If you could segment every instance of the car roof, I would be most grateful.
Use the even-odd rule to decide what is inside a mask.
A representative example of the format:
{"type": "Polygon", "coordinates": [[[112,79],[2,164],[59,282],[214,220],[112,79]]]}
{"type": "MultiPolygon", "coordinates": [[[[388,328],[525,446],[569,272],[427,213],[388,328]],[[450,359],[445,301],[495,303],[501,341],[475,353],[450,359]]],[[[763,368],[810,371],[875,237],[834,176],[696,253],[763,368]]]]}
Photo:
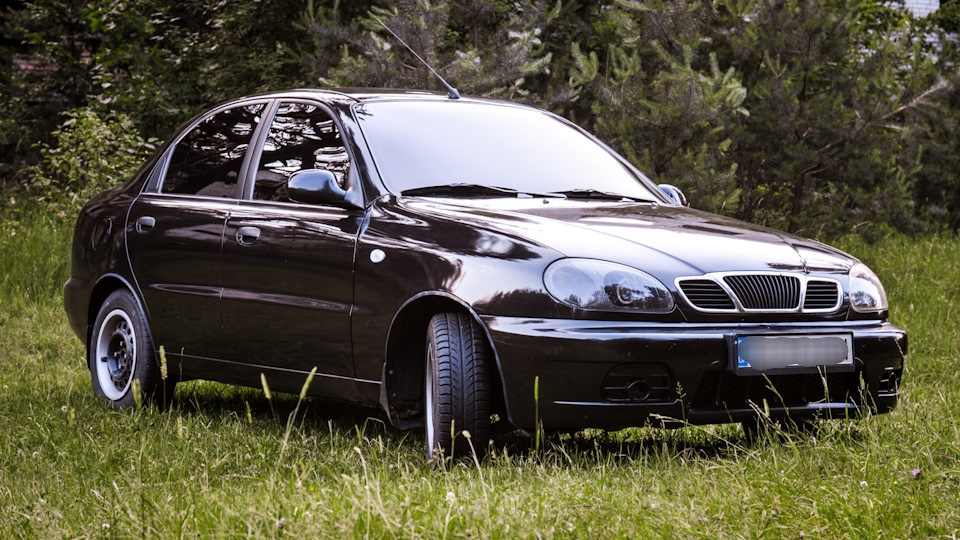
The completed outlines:
{"type": "MultiPolygon", "coordinates": [[[[284,91],[257,94],[234,99],[229,102],[245,101],[251,99],[268,99],[299,98],[303,99],[318,98],[333,102],[352,103],[383,101],[426,101],[437,102],[452,101],[446,92],[405,89],[360,88],[302,88],[284,91]]],[[[508,101],[477,97],[463,96],[455,101],[496,105],[506,105],[524,108],[530,108],[525,105],[508,101]]]]}

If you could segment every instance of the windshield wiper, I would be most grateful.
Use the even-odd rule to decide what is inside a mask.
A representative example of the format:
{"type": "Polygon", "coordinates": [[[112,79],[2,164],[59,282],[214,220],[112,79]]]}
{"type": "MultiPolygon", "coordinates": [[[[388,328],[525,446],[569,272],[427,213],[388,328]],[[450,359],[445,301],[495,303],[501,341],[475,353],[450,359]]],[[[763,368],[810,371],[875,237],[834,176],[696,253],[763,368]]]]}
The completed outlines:
{"type": "Polygon", "coordinates": [[[508,197],[524,198],[537,197],[563,197],[563,194],[529,192],[505,187],[464,183],[454,183],[432,186],[423,186],[402,191],[400,195],[409,196],[433,196],[474,197],[479,196],[508,197]]]}
{"type": "Polygon", "coordinates": [[[569,199],[609,200],[610,201],[637,201],[637,198],[614,193],[607,192],[586,188],[582,188],[553,192],[554,195],[563,196],[569,199]]]}

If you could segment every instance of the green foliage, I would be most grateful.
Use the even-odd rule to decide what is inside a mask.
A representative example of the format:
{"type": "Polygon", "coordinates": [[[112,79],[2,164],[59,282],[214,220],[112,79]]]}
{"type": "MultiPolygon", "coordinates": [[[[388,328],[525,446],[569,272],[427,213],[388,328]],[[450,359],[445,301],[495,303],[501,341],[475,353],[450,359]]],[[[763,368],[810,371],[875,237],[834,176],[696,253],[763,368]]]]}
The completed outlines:
{"type": "Polygon", "coordinates": [[[559,3],[552,8],[547,0],[525,0],[521,2],[506,2],[502,0],[475,0],[464,2],[451,2],[419,0],[398,0],[388,8],[373,7],[363,16],[344,23],[338,15],[338,4],[331,10],[314,9],[311,2],[301,24],[312,36],[316,45],[314,55],[305,57],[320,83],[338,86],[444,89],[433,75],[382,26],[381,22],[395,32],[420,56],[463,93],[522,100],[529,94],[525,85],[527,78],[546,72],[552,55],[544,51],[540,36],[544,27],[558,15],[559,3]],[[329,62],[330,46],[339,47],[340,55],[338,62],[329,62]]]}
{"type": "MultiPolygon", "coordinates": [[[[930,219],[947,207],[917,207],[918,180],[933,170],[943,174],[953,162],[948,151],[933,132],[948,130],[956,113],[943,106],[955,83],[945,79],[924,27],[897,7],[873,1],[745,0],[702,2],[622,0],[600,12],[593,23],[594,33],[572,47],[571,81],[580,99],[591,105],[588,126],[656,180],[681,186],[695,206],[798,232],[821,234],[854,229],[875,235],[889,228],[912,231],[935,226],[930,219]]],[[[942,194],[958,184],[955,172],[919,191],[942,194]]]]}
{"type": "Polygon", "coordinates": [[[723,22],[717,26],[731,31],[715,33],[713,41],[732,62],[749,93],[744,103],[751,116],[739,118],[731,150],[738,164],[738,178],[743,194],[738,212],[740,217],[810,234],[825,226],[834,231],[886,225],[910,231],[916,227],[912,195],[916,173],[923,164],[913,129],[915,115],[931,109],[947,89],[931,56],[923,53],[923,36],[916,33],[909,15],[880,8],[873,2],[792,0],[780,2],[756,1],[749,16],[729,8],[720,13],[723,22]]]}
{"type": "Polygon", "coordinates": [[[23,5],[20,10],[4,9],[0,16],[6,46],[0,49],[1,63],[12,67],[0,77],[0,187],[9,188],[21,181],[23,168],[37,163],[40,158],[36,142],[50,142],[50,134],[59,124],[59,114],[64,110],[82,106],[91,90],[86,51],[88,46],[83,31],[82,11],[84,2],[77,0],[37,0],[23,5]],[[22,63],[19,69],[13,69],[18,63],[22,63]]]}
{"type": "Polygon", "coordinates": [[[299,11],[301,3],[297,0],[278,0],[269,2],[227,1],[213,3],[197,0],[172,3],[159,0],[143,0],[133,3],[123,0],[98,0],[87,4],[83,14],[96,47],[91,49],[93,83],[96,90],[93,103],[102,110],[119,111],[129,115],[141,129],[154,133],[167,130],[212,103],[240,95],[292,84],[301,77],[298,58],[293,53],[294,47],[306,37],[288,23],[290,14],[299,11]]]}
{"type": "Polygon", "coordinates": [[[929,15],[932,22],[946,32],[956,34],[960,33],[960,1],[956,0],[941,0],[939,9],[929,15]]]}
{"type": "Polygon", "coordinates": [[[717,56],[710,51],[710,43],[703,33],[715,15],[707,4],[676,0],[667,2],[622,2],[603,12],[602,18],[595,23],[596,38],[586,53],[577,42],[572,45],[574,64],[570,79],[580,98],[591,102],[592,121],[588,127],[657,181],[675,184],[685,190],[699,208],[720,212],[737,201],[740,191],[735,184],[737,165],[728,158],[731,130],[737,117],[749,114],[742,106],[747,92],[732,68],[721,69],[717,56]]]}
{"type": "Polygon", "coordinates": [[[960,1],[948,0],[928,18],[916,19],[900,3],[875,0],[612,0],[594,3],[581,0],[259,0],[181,0],[37,0],[15,5],[0,16],[0,191],[15,193],[31,183],[30,173],[57,144],[55,137],[65,111],[88,109],[104,119],[123,114],[143,137],[164,137],[179,123],[215,102],[256,91],[322,85],[443,89],[436,78],[379,24],[382,20],[463,93],[504,98],[547,107],[590,129],[657,181],[681,186],[694,206],[810,235],[854,230],[877,236],[890,229],[912,232],[960,227],[960,71],[960,41],[956,37],[960,1]]]}
{"type": "MultiPolygon", "coordinates": [[[[290,24],[291,15],[303,9],[301,0],[274,0],[269,2],[233,0],[212,3],[202,0],[171,2],[160,0],[66,0],[37,0],[4,14],[4,29],[19,39],[20,43],[0,51],[5,60],[23,62],[25,67],[14,71],[7,80],[0,80],[0,91],[8,113],[18,120],[0,120],[0,147],[28,149],[37,142],[51,142],[50,134],[58,127],[60,113],[86,107],[104,115],[119,113],[126,115],[146,137],[165,136],[178,124],[212,104],[237,95],[305,83],[297,48],[306,36],[290,24]]],[[[27,156],[27,163],[39,161],[39,154],[27,156]]]]}
{"type": "Polygon", "coordinates": [[[914,131],[923,163],[915,179],[914,197],[921,218],[926,222],[953,230],[960,230],[960,135],[960,72],[957,68],[960,64],[960,3],[956,0],[943,0],[939,9],[928,16],[922,29],[938,44],[934,51],[938,57],[938,63],[945,67],[940,73],[948,87],[943,99],[938,100],[935,106],[919,112],[914,131]]]}
{"type": "Polygon", "coordinates": [[[31,181],[31,190],[52,207],[74,211],[92,195],[108,187],[120,184],[130,179],[144,161],[156,148],[154,139],[146,141],[141,138],[131,120],[123,114],[115,114],[102,117],[87,108],[66,113],[66,119],[53,134],[55,141],[54,146],[42,145],[43,164],[33,169],[31,181]]]}

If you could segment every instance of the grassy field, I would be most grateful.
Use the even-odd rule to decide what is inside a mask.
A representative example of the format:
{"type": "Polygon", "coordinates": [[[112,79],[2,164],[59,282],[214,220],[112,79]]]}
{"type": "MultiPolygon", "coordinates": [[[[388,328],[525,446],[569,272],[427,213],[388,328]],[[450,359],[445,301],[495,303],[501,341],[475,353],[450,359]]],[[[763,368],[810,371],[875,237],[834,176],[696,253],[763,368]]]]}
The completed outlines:
{"type": "Polygon", "coordinates": [[[864,259],[883,279],[892,304],[892,320],[910,332],[910,351],[900,406],[894,413],[855,421],[827,421],[816,435],[776,434],[749,445],[738,426],[690,427],[674,431],[638,429],[612,433],[589,432],[548,440],[536,454],[527,440],[515,434],[497,440],[493,457],[479,466],[469,462],[449,463],[438,471],[422,462],[422,435],[389,429],[378,412],[309,399],[290,422],[297,396],[266,398],[262,392],[199,382],[181,384],[171,410],[111,411],[94,398],[80,343],[70,332],[62,308],[61,287],[68,274],[71,221],[35,212],[5,215],[0,226],[0,538],[257,537],[541,537],[954,538],[960,531],[960,311],[960,241],[949,236],[920,239],[888,237],[871,246],[851,237],[836,243],[864,259]]]}

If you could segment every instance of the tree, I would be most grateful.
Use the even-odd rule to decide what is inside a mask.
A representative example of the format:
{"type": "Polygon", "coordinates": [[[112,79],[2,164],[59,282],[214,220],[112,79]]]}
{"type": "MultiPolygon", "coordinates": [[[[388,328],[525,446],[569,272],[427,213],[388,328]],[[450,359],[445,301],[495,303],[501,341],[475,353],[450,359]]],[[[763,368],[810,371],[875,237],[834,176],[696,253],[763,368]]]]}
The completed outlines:
{"type": "MultiPolygon", "coordinates": [[[[11,36],[2,56],[12,65],[14,57],[24,68],[8,71],[0,81],[1,112],[0,127],[0,171],[20,171],[41,161],[40,150],[53,150],[51,135],[75,115],[88,110],[104,118],[119,114],[130,119],[144,137],[164,137],[178,124],[213,103],[235,96],[278,87],[302,85],[306,79],[296,49],[307,37],[289,24],[289,14],[300,10],[301,0],[277,0],[269,2],[183,0],[179,2],[148,0],[129,2],[122,0],[37,0],[11,8],[4,15],[5,35],[11,36]]],[[[36,175],[20,175],[19,181],[29,183],[36,175]]]]}
{"type": "Polygon", "coordinates": [[[739,192],[734,182],[737,164],[727,155],[734,118],[748,114],[742,105],[747,94],[734,70],[721,68],[721,61],[711,51],[707,30],[717,15],[708,3],[670,0],[646,2],[620,2],[602,11],[594,23],[595,35],[584,44],[574,43],[571,49],[575,64],[571,71],[571,81],[580,99],[591,104],[592,117],[587,126],[657,181],[676,184],[687,192],[698,207],[713,211],[722,211],[737,203],[739,192]]]}
{"type": "Polygon", "coordinates": [[[67,0],[62,2],[49,0],[38,0],[34,2],[9,5],[2,14],[2,27],[5,43],[0,51],[9,70],[5,69],[0,77],[0,187],[13,186],[24,179],[17,173],[26,167],[39,161],[40,155],[36,143],[50,141],[51,134],[60,123],[59,114],[64,110],[82,105],[91,89],[91,78],[88,71],[89,53],[92,46],[83,30],[84,26],[82,19],[83,2],[67,0]]]}
{"type": "Polygon", "coordinates": [[[33,182],[58,182],[54,162],[70,163],[72,149],[57,146],[81,119],[140,132],[138,136],[110,138],[115,146],[167,135],[175,125],[217,101],[262,90],[321,85],[443,89],[434,76],[381,25],[381,20],[462,93],[503,98],[548,107],[593,131],[657,181],[681,186],[695,206],[798,232],[882,231],[890,227],[915,232],[941,226],[960,227],[960,85],[958,39],[960,0],[946,0],[930,17],[918,20],[896,4],[879,0],[449,0],[225,0],[211,3],[204,0],[34,0],[9,3],[0,20],[0,190],[19,190],[33,182]],[[24,173],[41,164],[45,174],[24,173]]]}
{"type": "Polygon", "coordinates": [[[938,10],[930,14],[921,29],[926,35],[935,37],[926,41],[934,44],[931,53],[936,56],[941,75],[948,86],[946,94],[935,106],[919,112],[914,119],[915,138],[921,153],[921,166],[916,174],[914,199],[918,208],[918,214],[926,223],[955,231],[960,228],[960,137],[960,71],[956,70],[960,62],[960,0],[943,0],[938,10]]]}
{"type": "Polygon", "coordinates": [[[335,2],[333,9],[308,9],[301,24],[313,37],[316,47],[305,59],[317,80],[327,85],[398,88],[443,89],[426,66],[422,64],[393,37],[384,25],[394,32],[445,79],[465,93],[510,99],[525,99],[529,92],[526,87],[526,78],[546,72],[552,55],[544,51],[540,36],[544,28],[559,12],[543,0],[508,2],[501,0],[466,0],[455,2],[420,0],[397,0],[390,8],[372,7],[368,13],[353,20],[344,20],[335,2]],[[329,54],[332,47],[340,53],[338,60],[331,63],[329,54]]]}
{"type": "Polygon", "coordinates": [[[920,156],[910,128],[911,115],[932,107],[946,89],[908,14],[875,2],[850,1],[764,0],[755,2],[728,0],[712,40],[741,76],[749,95],[744,103],[751,115],[739,117],[731,150],[738,164],[738,178],[743,194],[738,214],[745,219],[763,222],[793,231],[813,233],[830,223],[838,230],[889,224],[903,228],[916,227],[911,200],[913,181],[920,156]]]}
{"type": "Polygon", "coordinates": [[[931,22],[942,30],[945,34],[960,34],[960,0],[941,0],[939,9],[935,11],[928,16],[931,22]]]}

